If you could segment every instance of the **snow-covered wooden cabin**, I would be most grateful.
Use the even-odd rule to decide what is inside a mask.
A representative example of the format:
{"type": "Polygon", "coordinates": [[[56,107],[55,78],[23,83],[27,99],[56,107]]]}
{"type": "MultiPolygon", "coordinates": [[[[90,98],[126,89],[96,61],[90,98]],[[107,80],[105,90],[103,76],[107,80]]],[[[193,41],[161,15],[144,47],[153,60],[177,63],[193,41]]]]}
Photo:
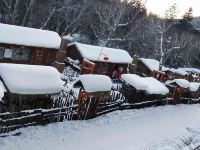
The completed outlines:
{"type": "Polygon", "coordinates": [[[55,32],[51,31],[36,29],[18,26],[3,24],[0,23],[0,62],[3,63],[13,63],[24,64],[45,65],[52,65],[56,58],[56,54],[60,46],[61,40],[60,36],[55,32]]]}
{"type": "Polygon", "coordinates": [[[160,71],[159,69],[159,65],[160,65],[159,61],[155,60],[155,59],[139,58],[136,65],[137,67],[136,72],[142,76],[151,77],[162,79],[165,74],[165,73],[160,71]]]}
{"type": "MultiPolygon", "coordinates": [[[[185,97],[183,95],[184,93],[187,98],[188,96],[187,96],[186,96],[189,90],[190,84],[191,83],[187,80],[183,79],[175,79],[173,80],[170,81],[170,80],[166,82],[167,87],[170,89],[170,97],[172,97],[173,98],[175,103],[180,103],[181,99],[181,97],[185,97]]],[[[189,98],[190,96],[189,94],[189,98]]]]}
{"type": "Polygon", "coordinates": [[[62,80],[60,78],[60,73],[53,67],[49,66],[29,65],[19,64],[15,64],[1,63],[0,66],[0,86],[1,108],[0,112],[3,111],[8,111],[12,112],[30,109],[41,108],[48,108],[52,107],[52,102],[51,95],[53,95],[59,93],[63,88],[62,84],[62,80]]]}
{"type": "Polygon", "coordinates": [[[192,80],[189,74],[190,73],[188,73],[185,71],[181,69],[177,69],[164,67],[162,69],[163,73],[164,71],[167,76],[168,76],[168,80],[179,79],[177,78],[181,79],[185,79],[190,81],[191,80],[192,80]]]}
{"type": "Polygon", "coordinates": [[[169,88],[171,92],[170,92],[172,97],[177,96],[175,95],[179,95],[179,97],[188,98],[199,98],[200,96],[200,83],[198,82],[189,82],[188,80],[182,79],[175,79],[171,81],[167,81],[166,84],[169,88]]]}
{"type": "Polygon", "coordinates": [[[78,60],[80,63],[80,69],[82,74],[88,74],[92,73],[97,74],[103,74],[112,77],[114,71],[119,70],[123,73],[126,73],[128,65],[132,63],[132,58],[127,51],[119,49],[97,46],[90,45],[73,42],[75,43],[68,44],[66,55],[67,58],[70,58],[74,60],[78,60]]]}
{"type": "Polygon", "coordinates": [[[194,68],[179,68],[177,69],[182,70],[186,72],[190,75],[190,79],[191,77],[193,81],[200,81],[200,69],[194,68]]]}
{"type": "Polygon", "coordinates": [[[76,88],[79,88],[78,105],[78,118],[81,119],[87,119],[95,117],[97,112],[98,112],[98,105],[99,103],[109,99],[111,98],[111,90],[112,84],[111,80],[108,76],[102,75],[80,75],[78,79],[74,84],[75,89],[76,88]]]}
{"type": "Polygon", "coordinates": [[[156,100],[160,100],[165,97],[166,97],[169,92],[169,89],[159,81],[152,77],[141,77],[137,75],[133,74],[124,74],[121,76],[122,86],[122,92],[123,94],[127,99],[129,103],[135,103],[145,101],[156,100]]]}
{"type": "Polygon", "coordinates": [[[196,68],[177,68],[179,69],[189,73],[195,74],[199,74],[200,76],[200,69],[196,68]]]}

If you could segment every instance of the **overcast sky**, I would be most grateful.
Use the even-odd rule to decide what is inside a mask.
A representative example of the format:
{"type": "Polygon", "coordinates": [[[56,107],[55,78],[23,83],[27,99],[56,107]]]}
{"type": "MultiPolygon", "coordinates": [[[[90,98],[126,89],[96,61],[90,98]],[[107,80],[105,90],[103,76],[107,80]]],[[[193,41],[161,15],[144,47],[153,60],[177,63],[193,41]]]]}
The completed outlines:
{"type": "Polygon", "coordinates": [[[177,16],[179,17],[183,16],[183,15],[191,6],[193,9],[193,16],[200,16],[200,0],[144,0],[142,1],[146,2],[146,6],[148,10],[148,12],[152,12],[157,14],[158,15],[162,17],[164,16],[166,10],[175,3],[177,4],[177,8],[178,14],[177,16]]]}

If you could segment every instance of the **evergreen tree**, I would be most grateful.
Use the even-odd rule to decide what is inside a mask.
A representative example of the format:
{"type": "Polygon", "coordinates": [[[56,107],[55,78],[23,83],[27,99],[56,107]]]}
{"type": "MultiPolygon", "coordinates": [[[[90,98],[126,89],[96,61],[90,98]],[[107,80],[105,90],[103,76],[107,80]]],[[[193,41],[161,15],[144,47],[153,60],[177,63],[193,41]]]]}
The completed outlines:
{"type": "Polygon", "coordinates": [[[175,19],[177,15],[177,5],[175,2],[169,9],[165,11],[165,18],[171,20],[175,19]]]}
{"type": "Polygon", "coordinates": [[[192,21],[193,19],[194,18],[192,12],[193,14],[193,10],[192,7],[190,8],[189,9],[183,16],[183,20],[184,19],[187,21],[192,21]]]}

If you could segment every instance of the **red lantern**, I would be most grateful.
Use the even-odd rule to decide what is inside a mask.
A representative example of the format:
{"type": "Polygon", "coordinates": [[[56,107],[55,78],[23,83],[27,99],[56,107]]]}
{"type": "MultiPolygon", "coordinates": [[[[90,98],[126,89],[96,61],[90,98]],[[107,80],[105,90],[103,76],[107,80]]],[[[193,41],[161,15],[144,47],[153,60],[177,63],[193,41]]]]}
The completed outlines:
{"type": "Polygon", "coordinates": [[[104,59],[104,61],[108,61],[110,59],[106,56],[102,59],[104,59]]]}

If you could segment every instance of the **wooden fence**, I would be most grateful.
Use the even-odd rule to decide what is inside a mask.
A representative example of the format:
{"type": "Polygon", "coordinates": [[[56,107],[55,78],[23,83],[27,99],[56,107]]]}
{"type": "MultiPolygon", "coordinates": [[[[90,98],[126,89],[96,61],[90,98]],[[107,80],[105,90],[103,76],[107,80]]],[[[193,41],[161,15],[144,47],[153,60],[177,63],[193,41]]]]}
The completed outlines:
{"type": "MultiPolygon", "coordinates": [[[[70,93],[66,92],[67,93],[61,93],[61,95],[57,97],[53,97],[54,101],[55,101],[54,106],[54,108],[50,109],[37,109],[25,111],[9,113],[1,113],[0,116],[0,133],[6,133],[20,128],[23,127],[39,125],[45,125],[54,122],[58,122],[66,120],[74,120],[78,119],[77,115],[78,105],[74,96],[70,93]]],[[[116,110],[135,109],[158,106],[169,105],[173,105],[174,103],[172,98],[169,98],[161,100],[151,101],[147,101],[139,103],[132,104],[126,103],[126,99],[125,98],[119,91],[114,90],[110,93],[112,94],[112,98],[106,101],[98,104],[98,111],[96,115],[97,116],[99,116],[116,110]]],[[[182,98],[180,102],[182,104],[195,104],[200,103],[200,99],[194,99],[182,98]]]]}
{"type": "Polygon", "coordinates": [[[47,109],[49,110],[43,109],[39,109],[28,111],[24,111],[12,113],[6,113],[0,114],[0,133],[5,133],[18,129],[22,127],[32,126],[39,125],[45,125],[54,122],[58,122],[63,121],[66,119],[71,120],[75,118],[76,118],[77,110],[77,106],[71,106],[71,107],[52,109],[47,109]]]}

